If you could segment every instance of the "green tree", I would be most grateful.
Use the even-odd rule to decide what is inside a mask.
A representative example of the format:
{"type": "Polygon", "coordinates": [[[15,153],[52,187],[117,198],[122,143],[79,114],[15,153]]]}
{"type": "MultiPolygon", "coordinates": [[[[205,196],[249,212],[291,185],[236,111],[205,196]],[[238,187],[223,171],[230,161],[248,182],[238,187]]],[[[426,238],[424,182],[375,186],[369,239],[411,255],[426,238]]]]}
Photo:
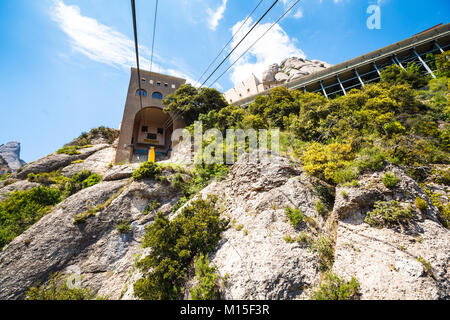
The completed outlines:
{"type": "Polygon", "coordinates": [[[182,113],[182,118],[188,126],[198,119],[200,114],[207,114],[212,110],[219,111],[228,105],[220,92],[212,88],[202,88],[198,89],[189,84],[184,84],[172,94],[168,96],[163,100],[163,104],[166,106],[164,110],[171,113],[176,114],[182,113]]]}
{"type": "Polygon", "coordinates": [[[406,70],[396,65],[392,65],[388,67],[381,72],[381,77],[382,81],[391,84],[406,84],[410,85],[414,89],[419,89],[425,87],[428,83],[428,77],[421,74],[419,65],[412,63],[407,66],[406,70]]]}

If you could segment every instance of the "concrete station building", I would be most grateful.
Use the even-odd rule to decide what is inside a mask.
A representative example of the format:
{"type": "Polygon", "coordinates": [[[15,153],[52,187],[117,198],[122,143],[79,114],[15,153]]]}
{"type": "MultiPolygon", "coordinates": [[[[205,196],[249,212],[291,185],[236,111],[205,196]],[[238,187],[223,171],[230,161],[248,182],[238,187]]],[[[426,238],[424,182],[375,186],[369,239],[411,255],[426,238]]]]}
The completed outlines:
{"type": "Polygon", "coordinates": [[[176,129],[186,126],[181,118],[177,118],[173,122],[174,116],[163,111],[162,99],[173,93],[182,85],[187,81],[184,79],[147,71],[140,70],[141,79],[138,79],[138,73],[136,68],[132,68],[126,103],[120,130],[119,142],[116,155],[116,164],[124,162],[142,162],[147,160],[149,151],[151,147],[155,147],[156,154],[158,159],[169,157],[172,148],[171,141],[172,132],[176,129]],[[142,109],[141,106],[141,97],[142,99],[142,109]],[[139,80],[141,89],[139,89],[139,80]]]}

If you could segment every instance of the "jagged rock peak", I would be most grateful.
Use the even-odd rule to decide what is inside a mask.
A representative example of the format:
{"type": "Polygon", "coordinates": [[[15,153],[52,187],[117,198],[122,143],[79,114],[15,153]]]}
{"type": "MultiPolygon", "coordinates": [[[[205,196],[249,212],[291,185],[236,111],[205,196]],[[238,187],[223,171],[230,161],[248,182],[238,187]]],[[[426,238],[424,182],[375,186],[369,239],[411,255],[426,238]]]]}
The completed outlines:
{"type": "Polygon", "coordinates": [[[20,159],[20,143],[15,141],[11,142],[9,142],[6,144],[0,145],[0,155],[7,163],[9,167],[13,170],[17,170],[22,167],[25,163],[24,161],[20,159]]]}

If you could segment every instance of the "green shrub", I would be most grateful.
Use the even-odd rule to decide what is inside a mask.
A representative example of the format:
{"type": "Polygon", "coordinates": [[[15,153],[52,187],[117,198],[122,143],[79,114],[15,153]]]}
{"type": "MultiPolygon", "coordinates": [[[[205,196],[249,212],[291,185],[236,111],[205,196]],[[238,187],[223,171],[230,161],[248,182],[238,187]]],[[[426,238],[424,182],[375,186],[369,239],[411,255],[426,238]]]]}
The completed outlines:
{"type": "Polygon", "coordinates": [[[333,264],[334,260],[334,254],[333,243],[331,239],[327,236],[326,236],[321,235],[317,240],[312,246],[312,249],[318,252],[319,253],[320,261],[320,267],[321,271],[325,271],[329,269],[330,269],[333,264]]]}
{"type": "Polygon", "coordinates": [[[103,179],[99,174],[94,174],[87,170],[83,170],[83,171],[75,173],[65,185],[64,197],[67,197],[76,193],[81,190],[92,186],[98,183],[103,179]]]}
{"type": "Polygon", "coordinates": [[[317,212],[321,215],[325,215],[327,212],[323,203],[321,200],[317,200],[315,205],[316,207],[317,212]]]}
{"type": "Polygon", "coordinates": [[[60,274],[55,274],[51,276],[46,284],[40,285],[35,287],[31,287],[25,294],[25,300],[92,300],[96,298],[91,289],[74,288],[70,288],[67,284],[69,280],[69,277],[65,277],[60,274]]]}
{"type": "Polygon", "coordinates": [[[436,62],[437,71],[436,74],[440,77],[445,77],[450,78],[450,52],[448,49],[447,51],[439,55],[437,55],[435,60],[436,62]]]}
{"type": "Polygon", "coordinates": [[[12,174],[10,173],[5,173],[7,174],[0,175],[0,181],[4,181],[4,180],[8,179],[8,177],[12,174]]]}
{"type": "Polygon", "coordinates": [[[57,185],[59,190],[63,191],[66,187],[66,183],[70,181],[70,179],[64,176],[58,171],[52,171],[54,172],[46,173],[41,173],[37,174],[31,173],[27,176],[29,182],[33,182],[42,184],[46,186],[55,185],[57,185]]]}
{"type": "Polygon", "coordinates": [[[176,190],[182,190],[183,186],[184,186],[185,182],[181,174],[180,173],[176,173],[173,178],[171,185],[172,188],[176,190]]]}
{"type": "Polygon", "coordinates": [[[285,212],[290,221],[291,225],[295,228],[297,228],[304,218],[304,215],[300,209],[296,208],[292,209],[291,207],[287,206],[286,205],[285,212]]]}
{"type": "Polygon", "coordinates": [[[382,181],[385,186],[390,189],[392,189],[396,187],[399,181],[399,179],[394,175],[396,174],[386,173],[383,178],[382,181]]]}
{"type": "Polygon", "coordinates": [[[371,148],[367,148],[363,149],[359,152],[357,157],[355,161],[359,173],[363,173],[367,171],[379,171],[383,169],[386,158],[385,154],[379,148],[373,147],[371,148]]]}
{"type": "Polygon", "coordinates": [[[220,298],[220,292],[218,283],[218,277],[215,267],[210,267],[208,258],[202,252],[195,262],[195,280],[199,283],[190,290],[191,296],[193,300],[216,300],[220,298]]]}
{"type": "Polygon", "coordinates": [[[83,145],[81,146],[65,146],[57,151],[56,153],[58,154],[77,155],[81,154],[78,150],[86,148],[94,147],[91,145],[83,145]]]}
{"type": "Polygon", "coordinates": [[[196,194],[203,189],[214,179],[219,181],[225,178],[228,173],[229,169],[226,165],[217,164],[213,164],[209,165],[204,164],[202,165],[198,165],[192,170],[191,175],[191,179],[185,181],[184,179],[176,178],[176,187],[181,190],[183,195],[180,199],[174,206],[172,210],[175,212],[180,208],[196,194]]]}
{"type": "Polygon", "coordinates": [[[153,212],[161,206],[161,202],[160,204],[157,200],[152,200],[154,201],[150,201],[147,206],[144,210],[143,214],[148,214],[153,212]]]}
{"type": "Polygon", "coordinates": [[[439,216],[438,217],[440,221],[446,228],[450,228],[450,202],[449,202],[444,205],[440,198],[441,196],[440,194],[432,192],[430,188],[425,187],[424,190],[430,200],[435,207],[438,208],[439,212],[439,216]]]}
{"type": "Polygon", "coordinates": [[[398,202],[393,200],[387,202],[379,201],[374,204],[374,210],[368,212],[364,221],[370,225],[374,227],[379,227],[392,226],[404,224],[410,222],[414,217],[414,211],[411,206],[405,208],[398,202]]]}
{"type": "Polygon", "coordinates": [[[39,186],[30,190],[24,191],[15,191],[9,195],[7,198],[0,202],[0,249],[1,249],[19,235],[44,216],[55,205],[61,201],[61,193],[59,190],[43,186],[39,186]]]}
{"type": "Polygon", "coordinates": [[[430,274],[432,274],[432,268],[430,263],[425,259],[421,256],[420,255],[417,259],[423,266],[426,272],[430,274]]]}
{"type": "Polygon", "coordinates": [[[312,300],[357,300],[359,297],[359,283],[356,278],[352,277],[350,281],[345,281],[347,280],[341,278],[337,275],[332,273],[327,273],[323,279],[319,289],[314,292],[311,297],[312,300]]]}
{"type": "Polygon", "coordinates": [[[162,170],[161,169],[158,165],[152,162],[144,162],[137,170],[133,172],[133,175],[132,175],[135,180],[140,180],[149,178],[156,178],[160,175],[162,170]]]}
{"type": "MultiPolygon", "coordinates": [[[[354,158],[351,145],[347,144],[333,143],[326,146],[318,143],[312,143],[302,155],[303,168],[308,174],[335,184],[344,182],[342,178],[343,172],[338,170],[347,167],[354,158]]],[[[353,178],[352,174],[345,177],[349,179],[353,178]]]]}
{"type": "Polygon", "coordinates": [[[283,239],[285,242],[290,244],[294,242],[295,240],[289,235],[285,235],[283,238],[283,239]]]}
{"type": "Polygon", "coordinates": [[[59,154],[76,155],[82,154],[77,150],[79,149],[78,146],[67,146],[57,150],[57,152],[55,153],[59,154]]]}
{"type": "Polygon", "coordinates": [[[220,239],[222,232],[228,227],[228,222],[220,218],[218,213],[215,209],[216,198],[210,197],[206,200],[196,200],[186,207],[171,221],[159,212],[153,224],[147,227],[142,243],[144,247],[152,248],[151,253],[136,264],[144,276],[135,283],[134,288],[135,295],[140,298],[153,300],[166,299],[176,299],[180,296],[186,277],[188,268],[193,261],[194,257],[201,253],[206,254],[212,250],[220,239]]]}
{"type": "Polygon", "coordinates": [[[408,65],[408,66],[405,70],[399,66],[395,65],[390,66],[381,71],[381,78],[383,82],[394,85],[401,84],[405,84],[409,85],[414,89],[419,89],[425,87],[427,84],[429,79],[425,76],[420,73],[420,67],[413,63],[408,65]]]}
{"type": "Polygon", "coordinates": [[[297,242],[301,244],[305,244],[309,247],[312,247],[314,243],[314,241],[312,237],[305,232],[300,232],[296,240],[297,242]]]}
{"type": "Polygon", "coordinates": [[[416,197],[415,202],[416,208],[420,210],[421,211],[425,211],[428,207],[428,203],[423,199],[419,197],[416,197]]]}
{"type": "Polygon", "coordinates": [[[130,232],[131,228],[131,225],[129,221],[125,220],[123,220],[117,227],[118,231],[122,234],[126,234],[130,232]]]}

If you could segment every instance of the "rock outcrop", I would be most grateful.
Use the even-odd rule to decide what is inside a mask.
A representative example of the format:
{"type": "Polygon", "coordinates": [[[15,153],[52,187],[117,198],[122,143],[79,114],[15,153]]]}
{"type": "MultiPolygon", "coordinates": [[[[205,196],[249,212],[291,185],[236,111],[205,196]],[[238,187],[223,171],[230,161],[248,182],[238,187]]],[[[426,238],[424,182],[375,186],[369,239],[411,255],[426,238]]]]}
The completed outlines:
{"type": "MultiPolygon", "coordinates": [[[[321,236],[327,236],[335,242],[333,272],[344,278],[356,277],[360,285],[360,299],[450,299],[450,280],[447,271],[450,267],[450,232],[439,223],[438,210],[425,195],[421,187],[398,167],[391,166],[384,170],[394,173],[400,181],[394,189],[388,189],[381,182],[384,172],[363,175],[359,181],[359,187],[337,187],[332,214],[318,213],[317,202],[324,194],[318,194],[317,181],[307,176],[299,163],[262,151],[252,158],[244,157],[232,166],[228,177],[222,181],[213,182],[196,196],[206,198],[209,194],[218,196],[217,209],[231,224],[209,257],[224,285],[220,290],[224,299],[309,299],[312,291],[318,287],[322,279],[321,254],[311,244],[297,240],[302,233],[314,242],[321,236]],[[424,211],[415,210],[413,222],[405,226],[377,229],[364,222],[367,212],[372,210],[376,201],[396,200],[403,205],[413,204],[417,196],[427,200],[428,208],[424,211]],[[305,217],[295,229],[284,211],[287,206],[300,209],[305,217]]],[[[160,204],[157,210],[172,218],[180,212],[172,213],[172,208],[182,195],[162,179],[137,181],[129,179],[138,165],[109,166],[114,147],[107,143],[80,150],[80,155],[51,155],[26,166],[0,190],[0,201],[15,190],[27,190],[38,185],[25,180],[28,173],[48,172],[59,169],[69,176],[78,170],[88,169],[104,176],[103,182],[78,192],[57,205],[53,210],[11,242],[0,253],[0,299],[22,299],[29,287],[57,272],[80,276],[81,286],[92,289],[95,294],[111,299],[134,299],[133,284],[142,275],[135,267],[135,261],[150,251],[141,247],[141,240],[147,226],[154,222],[155,212],[144,213],[149,203],[155,200],[160,204]],[[81,223],[74,223],[75,218],[95,208],[100,208],[81,223]],[[125,221],[130,224],[130,232],[121,234],[116,226],[125,221]],[[75,159],[84,159],[84,162],[72,164],[75,159]]],[[[190,278],[184,298],[189,299],[190,278]]],[[[163,169],[166,177],[174,173],[168,169],[163,169]]]]}
{"type": "Polygon", "coordinates": [[[268,67],[268,68],[263,74],[263,84],[267,86],[282,83],[290,82],[297,79],[302,77],[324,69],[330,67],[331,65],[325,62],[294,57],[289,58],[285,59],[279,64],[274,64],[268,67]]]}
{"type": "Polygon", "coordinates": [[[20,143],[18,142],[9,142],[9,143],[1,145],[0,146],[0,155],[7,163],[9,167],[13,170],[17,170],[22,167],[25,163],[24,161],[20,159],[20,143]]]}
{"type": "Polygon", "coordinates": [[[255,161],[243,158],[234,165],[227,180],[212,185],[201,192],[203,196],[210,194],[218,195],[222,202],[220,206],[224,210],[222,214],[232,222],[232,227],[226,231],[217,247],[211,256],[211,264],[215,266],[219,275],[226,277],[228,285],[223,289],[224,299],[308,299],[310,292],[320,281],[319,260],[318,254],[299,243],[286,241],[286,237],[297,238],[300,231],[311,232],[305,223],[297,230],[290,223],[285,212],[285,207],[299,208],[304,215],[317,221],[319,226],[323,226],[324,222],[314,206],[319,198],[312,186],[311,182],[301,170],[286,159],[261,153],[260,159],[255,161]]]}
{"type": "Polygon", "coordinates": [[[383,172],[365,175],[359,181],[360,187],[356,188],[339,187],[336,192],[337,196],[333,213],[338,220],[334,270],[338,274],[348,278],[354,276],[359,280],[362,299],[388,299],[392,300],[407,299],[433,299],[450,299],[450,278],[448,272],[450,268],[450,232],[439,223],[437,208],[428,200],[428,207],[423,213],[416,208],[412,224],[399,228],[374,228],[364,222],[366,214],[373,206],[376,201],[397,201],[405,206],[409,205],[414,206],[415,198],[427,199],[425,194],[415,181],[405,174],[401,169],[394,167],[389,167],[386,171],[394,173],[399,179],[399,184],[392,190],[385,187],[382,182],[383,172]]]}
{"type": "Polygon", "coordinates": [[[109,147],[109,144],[99,144],[88,148],[78,149],[79,154],[72,155],[64,154],[59,154],[55,153],[35,161],[26,165],[18,172],[12,175],[13,178],[23,179],[27,178],[28,174],[32,173],[36,174],[40,173],[49,172],[64,168],[70,165],[74,162],[80,160],[84,160],[95,153],[99,151],[109,147]]]}

